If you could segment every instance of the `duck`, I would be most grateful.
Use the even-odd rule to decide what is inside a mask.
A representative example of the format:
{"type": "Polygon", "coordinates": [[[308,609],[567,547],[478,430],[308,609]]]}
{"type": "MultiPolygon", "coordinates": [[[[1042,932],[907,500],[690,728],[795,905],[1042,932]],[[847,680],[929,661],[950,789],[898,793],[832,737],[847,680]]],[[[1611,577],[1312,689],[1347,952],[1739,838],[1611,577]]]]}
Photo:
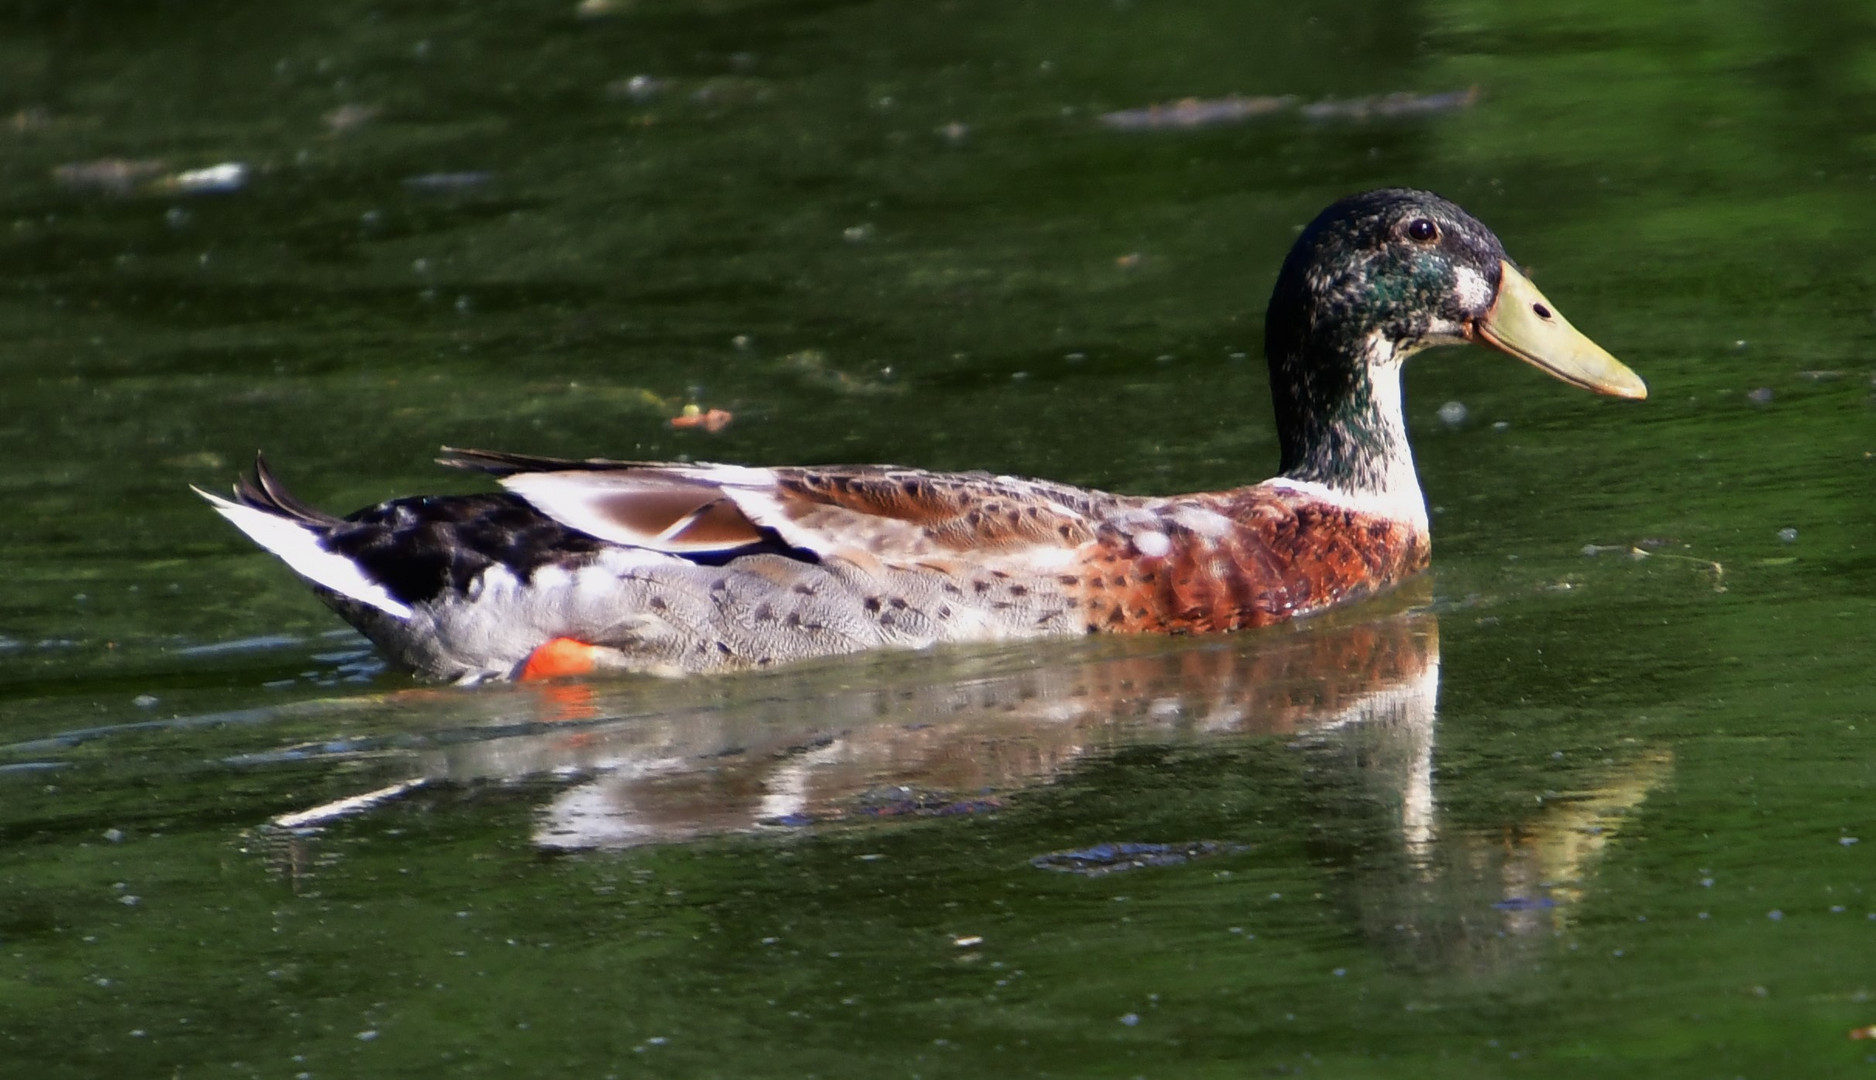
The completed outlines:
{"type": "Polygon", "coordinates": [[[1202,634],[1250,629],[1308,616],[1385,592],[1429,566],[1431,534],[1404,418],[1401,373],[1406,359],[1431,346],[1471,343],[1509,354],[1570,385],[1615,398],[1645,399],[1643,379],[1571,325],[1508,256],[1496,234],[1457,205],[1429,191],[1395,187],[1352,195],[1330,205],[1300,232],[1282,265],[1266,311],[1265,346],[1280,452],[1277,476],[1245,487],[1167,496],[1127,495],[1014,476],[871,465],[815,467],[567,459],[444,447],[440,464],[489,474],[501,491],[396,498],[340,518],[293,497],[260,457],[227,498],[195,488],[216,512],[311,583],[317,596],[397,664],[427,678],[464,684],[620,673],[674,675],[742,671],[869,650],[1102,633],[1202,634]]]}

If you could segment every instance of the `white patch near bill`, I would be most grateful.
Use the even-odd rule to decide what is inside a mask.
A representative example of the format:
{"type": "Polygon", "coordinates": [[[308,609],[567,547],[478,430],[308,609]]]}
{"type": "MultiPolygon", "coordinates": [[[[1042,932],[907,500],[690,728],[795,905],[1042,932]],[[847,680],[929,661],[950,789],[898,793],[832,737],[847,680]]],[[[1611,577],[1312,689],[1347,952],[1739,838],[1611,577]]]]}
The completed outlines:
{"type": "Polygon", "coordinates": [[[1482,274],[1469,266],[1459,265],[1455,271],[1457,281],[1455,292],[1467,310],[1483,311],[1493,303],[1494,291],[1482,274]]]}
{"type": "Polygon", "coordinates": [[[261,546],[276,555],[302,576],[324,587],[401,619],[413,617],[412,609],[392,596],[383,586],[367,577],[358,565],[350,559],[326,550],[315,530],[289,518],[241,504],[196,488],[196,492],[211,504],[213,509],[261,546]]]}

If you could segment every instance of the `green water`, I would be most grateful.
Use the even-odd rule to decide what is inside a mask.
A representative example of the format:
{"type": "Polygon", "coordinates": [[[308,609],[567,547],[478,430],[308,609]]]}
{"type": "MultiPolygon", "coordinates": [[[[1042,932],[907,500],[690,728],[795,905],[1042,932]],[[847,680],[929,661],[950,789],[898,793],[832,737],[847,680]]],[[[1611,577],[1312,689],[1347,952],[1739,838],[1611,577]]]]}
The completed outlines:
{"type": "Polygon", "coordinates": [[[583,20],[571,4],[121,4],[98,1],[0,9],[0,494],[0,1074],[26,1076],[1809,1076],[1869,1076],[1876,944],[1876,255],[1876,50],[1868,5],[1045,3],[626,2],[583,20]],[[1264,297],[1296,228],[1338,194],[1393,183],[1434,187],[1487,220],[1572,320],[1651,382],[1646,404],[1595,400],[1485,351],[1442,350],[1409,367],[1409,416],[1435,521],[1435,572],[1410,595],[1303,629],[1203,641],[1094,641],[840,661],[750,678],[440,692],[384,671],[281,565],[253,550],[186,491],[224,485],[259,446],[301,496],[338,511],[407,492],[477,487],[428,463],[440,443],[541,453],[987,468],[1141,492],[1224,486],[1266,476],[1277,458],[1258,346],[1264,297]],[[1295,94],[1301,103],[1477,86],[1471,108],[1415,118],[1266,118],[1198,130],[1116,131],[1099,115],[1189,97],[1295,94]],[[247,184],[225,195],[71,187],[55,168],[161,158],[157,176],[239,160],[247,184]],[[1031,860],[1103,843],[1162,844],[1184,860],[1087,876],[1031,860]],[[394,785],[402,794],[345,817],[280,819],[394,785]],[[718,434],[664,426],[686,403],[736,414],[718,434]]]}

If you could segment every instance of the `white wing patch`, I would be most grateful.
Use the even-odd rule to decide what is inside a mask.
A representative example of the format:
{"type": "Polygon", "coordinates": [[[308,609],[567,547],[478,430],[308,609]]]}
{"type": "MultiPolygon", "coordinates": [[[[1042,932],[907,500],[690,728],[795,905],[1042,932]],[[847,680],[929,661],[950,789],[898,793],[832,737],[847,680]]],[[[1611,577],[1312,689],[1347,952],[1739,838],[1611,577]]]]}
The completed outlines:
{"type": "Polygon", "coordinates": [[[215,510],[258,544],[280,558],[302,576],[324,587],[401,619],[409,619],[414,613],[412,609],[391,595],[383,586],[368,578],[352,560],[327,550],[320,543],[316,530],[285,517],[243,505],[199,489],[194,488],[215,510]]]}

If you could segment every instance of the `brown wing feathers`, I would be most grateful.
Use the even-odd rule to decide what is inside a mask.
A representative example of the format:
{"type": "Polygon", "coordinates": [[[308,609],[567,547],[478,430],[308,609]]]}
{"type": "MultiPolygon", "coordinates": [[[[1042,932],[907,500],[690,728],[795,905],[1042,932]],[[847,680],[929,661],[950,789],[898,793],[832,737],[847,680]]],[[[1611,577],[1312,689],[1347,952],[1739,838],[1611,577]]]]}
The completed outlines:
{"type": "Polygon", "coordinates": [[[796,511],[804,522],[813,516],[813,506],[833,506],[864,516],[888,519],[914,526],[934,545],[945,550],[999,552],[1031,545],[1075,548],[1093,539],[1094,533],[1084,515],[1047,497],[1057,493],[1054,486],[1001,478],[981,473],[939,476],[907,470],[852,470],[778,470],[778,486],[788,495],[807,504],[796,511]]]}
{"type": "Polygon", "coordinates": [[[812,550],[853,549],[919,558],[936,551],[996,553],[1032,545],[1074,548],[1094,538],[1082,515],[1054,499],[1087,500],[1088,492],[976,473],[939,476],[918,471],[872,467],[841,467],[756,470],[767,482],[752,479],[746,471],[703,465],[642,464],[605,459],[578,461],[506,453],[446,448],[443,464],[494,474],[545,512],[576,528],[616,541],[676,551],[730,548],[763,540],[765,528],[782,529],[794,544],[812,550]]]}

